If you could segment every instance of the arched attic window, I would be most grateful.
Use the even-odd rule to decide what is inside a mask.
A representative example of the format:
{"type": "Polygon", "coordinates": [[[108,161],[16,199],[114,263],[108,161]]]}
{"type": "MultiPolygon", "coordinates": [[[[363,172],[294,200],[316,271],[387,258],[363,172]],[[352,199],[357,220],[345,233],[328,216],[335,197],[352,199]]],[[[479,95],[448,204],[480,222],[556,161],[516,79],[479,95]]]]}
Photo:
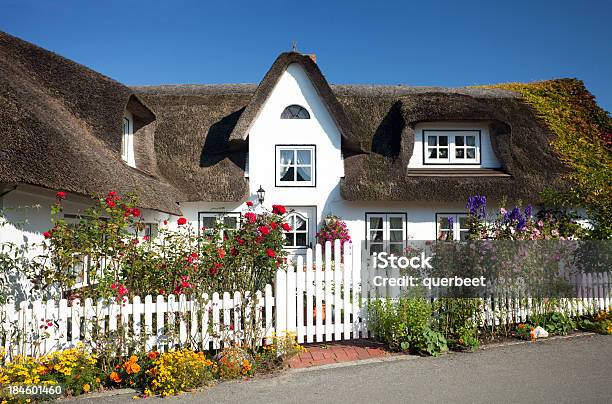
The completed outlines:
{"type": "Polygon", "coordinates": [[[299,105],[294,104],[285,108],[281,114],[281,119],[310,119],[310,115],[308,111],[303,107],[299,105]]]}

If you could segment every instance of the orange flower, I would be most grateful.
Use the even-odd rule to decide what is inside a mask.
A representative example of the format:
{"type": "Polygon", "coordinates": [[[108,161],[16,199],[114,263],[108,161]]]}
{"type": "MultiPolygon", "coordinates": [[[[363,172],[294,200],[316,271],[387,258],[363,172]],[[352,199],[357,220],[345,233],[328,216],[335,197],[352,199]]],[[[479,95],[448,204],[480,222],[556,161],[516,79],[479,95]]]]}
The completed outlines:
{"type": "Polygon", "coordinates": [[[121,382],[121,378],[119,374],[116,372],[112,372],[110,375],[111,382],[112,381],[116,383],[120,383],[121,382]]]}
{"type": "Polygon", "coordinates": [[[519,329],[523,329],[525,326],[525,324],[523,323],[519,324],[518,327],[519,329]]]}
{"type": "Polygon", "coordinates": [[[155,351],[152,351],[147,354],[148,358],[152,360],[156,359],[159,355],[159,352],[155,351]]]}
{"type": "Polygon", "coordinates": [[[136,362],[136,360],[132,360],[132,358],[130,358],[130,360],[126,362],[125,361],[124,368],[128,374],[132,374],[137,373],[141,370],[141,368],[136,362]]]}

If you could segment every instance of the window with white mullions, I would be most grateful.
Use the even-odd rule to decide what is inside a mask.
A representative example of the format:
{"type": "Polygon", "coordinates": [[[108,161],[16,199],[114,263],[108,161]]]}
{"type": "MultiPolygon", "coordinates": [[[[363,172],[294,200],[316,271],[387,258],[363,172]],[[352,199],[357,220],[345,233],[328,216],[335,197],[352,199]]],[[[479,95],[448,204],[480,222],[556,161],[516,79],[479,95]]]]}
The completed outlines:
{"type": "Polygon", "coordinates": [[[424,164],[480,164],[480,130],[423,130],[424,154],[424,164]]]}
{"type": "Polygon", "coordinates": [[[443,213],[438,213],[436,222],[437,230],[437,240],[459,240],[463,241],[468,240],[469,230],[467,221],[468,219],[466,214],[443,213]]]}
{"type": "Polygon", "coordinates": [[[285,232],[286,242],[286,247],[295,247],[297,248],[308,247],[309,243],[309,238],[308,219],[300,214],[295,212],[290,214],[286,217],[286,221],[291,227],[292,231],[285,232]]]}
{"type": "Polygon", "coordinates": [[[366,215],[367,239],[369,253],[386,251],[398,255],[402,253],[406,246],[406,215],[401,213],[397,214],[393,213],[371,213],[366,215]]]}
{"type": "Polygon", "coordinates": [[[458,160],[464,159],[467,160],[472,160],[476,158],[476,136],[472,135],[462,136],[464,135],[457,135],[454,137],[455,143],[455,159],[458,160]]]}
{"type": "Polygon", "coordinates": [[[315,168],[314,164],[315,156],[315,146],[276,146],[276,153],[277,165],[276,186],[314,186],[315,168]]]}
{"type": "Polygon", "coordinates": [[[213,234],[216,227],[221,225],[220,236],[222,238],[226,237],[231,237],[235,230],[239,229],[240,223],[240,213],[228,212],[199,212],[198,216],[199,232],[201,234],[213,234]]]}
{"type": "Polygon", "coordinates": [[[449,154],[448,136],[427,135],[427,159],[448,160],[449,154]]]}

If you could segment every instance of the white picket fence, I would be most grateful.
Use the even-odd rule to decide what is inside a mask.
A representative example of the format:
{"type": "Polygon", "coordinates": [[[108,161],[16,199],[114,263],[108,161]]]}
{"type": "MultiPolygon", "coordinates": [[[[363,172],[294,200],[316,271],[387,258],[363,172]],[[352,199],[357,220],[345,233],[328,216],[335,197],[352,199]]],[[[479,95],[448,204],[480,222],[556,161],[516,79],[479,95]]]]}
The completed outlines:
{"type": "Polygon", "coordinates": [[[347,245],[341,258],[339,241],[335,247],[332,260],[331,245],[328,241],[323,254],[321,245],[317,245],[314,252],[309,248],[305,257],[298,257],[295,264],[284,270],[277,271],[274,286],[269,284],[254,297],[242,296],[239,292],[204,295],[200,299],[188,300],[185,295],[135,297],[119,303],[106,299],[92,300],[28,301],[21,302],[17,308],[12,304],[3,305],[0,312],[1,342],[6,354],[39,355],[76,345],[80,341],[90,341],[104,335],[116,335],[119,331],[135,346],[148,350],[155,349],[162,351],[184,346],[205,350],[216,349],[255,335],[259,343],[270,342],[274,335],[296,334],[299,342],[329,341],[365,337],[367,332],[360,308],[360,281],[358,268],[353,268],[352,246],[347,245]],[[251,327],[256,332],[246,332],[245,327],[251,327]]]}
{"type": "MultiPolygon", "coordinates": [[[[367,328],[365,302],[381,297],[380,290],[361,280],[360,257],[354,256],[351,244],[345,245],[343,257],[337,240],[333,255],[330,242],[326,243],[324,255],[320,244],[314,250],[308,249],[305,257],[298,257],[295,264],[277,272],[274,285],[268,285],[254,296],[243,296],[238,292],[213,293],[194,300],[187,300],[185,295],[135,297],[122,303],[107,300],[43,301],[23,302],[17,307],[11,304],[0,307],[0,343],[7,355],[39,355],[73,346],[80,341],[99,340],[99,336],[120,333],[140,349],[170,350],[182,346],[205,350],[216,349],[255,335],[256,344],[268,343],[274,335],[283,335],[288,332],[294,333],[300,343],[305,343],[365,338],[370,336],[367,328]],[[256,332],[247,332],[246,327],[252,327],[256,332]]],[[[610,307],[612,291],[612,272],[600,274],[579,274],[572,279],[578,298],[565,300],[566,311],[581,315],[610,307]]],[[[480,322],[482,326],[495,325],[525,321],[533,309],[530,299],[515,293],[505,292],[492,294],[483,299],[480,322]]]]}

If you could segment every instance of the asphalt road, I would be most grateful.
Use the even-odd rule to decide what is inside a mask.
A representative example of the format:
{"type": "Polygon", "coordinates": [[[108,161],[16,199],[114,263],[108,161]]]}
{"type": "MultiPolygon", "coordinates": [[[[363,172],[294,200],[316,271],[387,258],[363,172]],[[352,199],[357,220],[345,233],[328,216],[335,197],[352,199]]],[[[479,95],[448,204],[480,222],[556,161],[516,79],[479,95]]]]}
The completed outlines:
{"type": "MultiPolygon", "coordinates": [[[[254,379],[249,381],[223,383],[205,391],[164,399],[164,403],[186,402],[205,403],[352,403],[444,403],[608,403],[612,402],[612,337],[595,335],[487,348],[470,354],[448,354],[437,358],[425,357],[409,357],[405,359],[286,373],[277,377],[254,379]]],[[[130,396],[116,396],[95,400],[82,400],[93,403],[134,402],[130,396]]]]}

